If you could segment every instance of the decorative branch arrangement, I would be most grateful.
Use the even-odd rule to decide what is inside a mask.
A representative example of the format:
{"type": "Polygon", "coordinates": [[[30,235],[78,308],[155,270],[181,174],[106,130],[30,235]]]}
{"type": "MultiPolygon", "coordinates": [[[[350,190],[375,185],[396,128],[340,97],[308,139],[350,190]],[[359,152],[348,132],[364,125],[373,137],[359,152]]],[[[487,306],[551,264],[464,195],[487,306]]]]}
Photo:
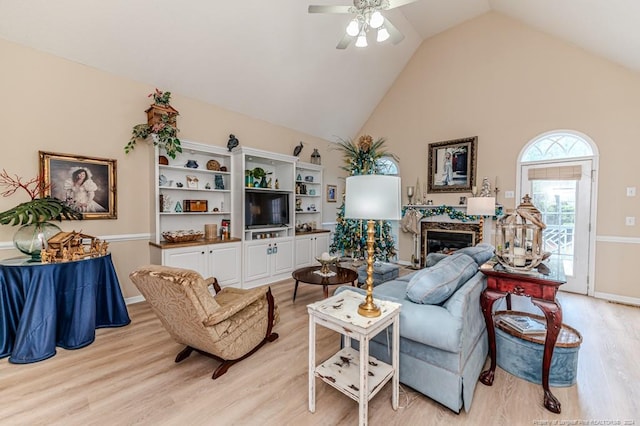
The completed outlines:
{"type": "Polygon", "coordinates": [[[12,209],[0,213],[0,224],[7,225],[24,225],[34,223],[40,223],[52,220],[73,219],[82,219],[84,215],[58,199],[50,197],[37,197],[49,188],[44,182],[43,178],[39,175],[25,182],[18,176],[12,177],[3,169],[0,175],[0,187],[6,188],[0,195],[7,197],[13,195],[18,189],[22,189],[30,196],[31,200],[20,204],[12,209]]]}

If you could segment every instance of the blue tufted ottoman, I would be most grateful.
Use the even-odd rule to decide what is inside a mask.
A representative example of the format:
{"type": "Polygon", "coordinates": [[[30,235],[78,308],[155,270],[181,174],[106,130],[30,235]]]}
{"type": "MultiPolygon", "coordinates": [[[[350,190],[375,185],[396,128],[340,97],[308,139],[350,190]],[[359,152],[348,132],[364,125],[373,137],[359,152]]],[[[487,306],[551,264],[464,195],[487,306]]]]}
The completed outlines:
{"type": "MultiPolygon", "coordinates": [[[[545,334],[537,335],[520,335],[515,331],[509,331],[505,326],[498,324],[496,328],[496,339],[497,365],[509,373],[533,383],[542,384],[542,361],[544,349],[544,342],[545,334]]],[[[576,383],[577,368],[579,347],[582,341],[582,337],[578,331],[568,326],[563,324],[554,350],[549,373],[549,385],[555,387],[567,387],[576,383]]],[[[545,322],[544,317],[528,314],[530,316],[545,322]]]]}
{"type": "MultiPolygon", "coordinates": [[[[373,285],[375,286],[384,282],[397,278],[399,275],[399,266],[395,264],[382,262],[374,262],[374,281],[373,285]]],[[[367,265],[365,264],[358,267],[358,282],[361,284],[365,283],[367,278],[367,273],[366,271],[367,265]]]]}

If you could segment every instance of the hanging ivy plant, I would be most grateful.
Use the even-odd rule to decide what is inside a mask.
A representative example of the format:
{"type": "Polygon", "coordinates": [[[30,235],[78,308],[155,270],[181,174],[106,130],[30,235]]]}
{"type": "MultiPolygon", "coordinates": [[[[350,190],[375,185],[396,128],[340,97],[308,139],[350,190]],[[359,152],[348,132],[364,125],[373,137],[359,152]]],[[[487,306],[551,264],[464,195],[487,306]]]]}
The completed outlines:
{"type": "Polygon", "coordinates": [[[149,122],[135,125],[132,131],[132,136],[124,149],[126,154],[134,149],[138,141],[146,140],[164,149],[169,157],[176,159],[176,154],[182,152],[181,143],[177,136],[179,130],[176,126],[176,116],[180,114],[170,104],[171,92],[164,92],[157,89],[154,93],[149,94],[149,97],[153,97],[154,102],[147,111],[149,122]]]}

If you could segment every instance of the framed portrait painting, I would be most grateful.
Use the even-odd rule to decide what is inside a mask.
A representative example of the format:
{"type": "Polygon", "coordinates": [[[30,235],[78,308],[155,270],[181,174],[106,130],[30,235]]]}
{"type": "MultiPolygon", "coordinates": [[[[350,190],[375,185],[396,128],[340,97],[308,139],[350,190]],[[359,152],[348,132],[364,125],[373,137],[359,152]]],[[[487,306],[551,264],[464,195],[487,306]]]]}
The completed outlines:
{"type": "Polygon", "coordinates": [[[476,180],[476,162],[477,136],[434,143],[429,144],[428,161],[428,192],[433,193],[442,192],[471,192],[476,180]]]}
{"type": "Polygon", "coordinates": [[[336,191],[337,193],[337,186],[335,185],[327,185],[327,202],[336,202],[337,200],[336,191]]]}
{"type": "Polygon", "coordinates": [[[116,200],[116,160],[47,152],[40,151],[40,173],[43,178],[46,187],[43,195],[60,199],[83,213],[85,219],[117,219],[116,200]]]}

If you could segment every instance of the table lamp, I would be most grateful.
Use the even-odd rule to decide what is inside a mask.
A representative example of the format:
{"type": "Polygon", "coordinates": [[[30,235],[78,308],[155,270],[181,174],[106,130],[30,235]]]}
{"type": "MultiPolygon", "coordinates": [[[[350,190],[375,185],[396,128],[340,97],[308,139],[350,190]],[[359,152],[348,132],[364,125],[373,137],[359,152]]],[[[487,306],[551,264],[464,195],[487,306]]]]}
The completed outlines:
{"type": "Polygon", "coordinates": [[[484,230],[484,216],[495,216],[495,207],[496,197],[469,197],[467,200],[467,210],[466,214],[469,215],[479,216],[479,220],[480,230],[478,238],[478,243],[482,242],[483,238],[484,230]]]}
{"type": "Polygon", "coordinates": [[[358,306],[358,314],[367,317],[379,317],[382,311],[373,303],[373,273],[375,232],[374,228],[375,220],[401,220],[401,180],[398,176],[376,175],[359,175],[346,178],[344,219],[358,219],[367,220],[367,262],[366,297],[364,302],[358,306]]]}

